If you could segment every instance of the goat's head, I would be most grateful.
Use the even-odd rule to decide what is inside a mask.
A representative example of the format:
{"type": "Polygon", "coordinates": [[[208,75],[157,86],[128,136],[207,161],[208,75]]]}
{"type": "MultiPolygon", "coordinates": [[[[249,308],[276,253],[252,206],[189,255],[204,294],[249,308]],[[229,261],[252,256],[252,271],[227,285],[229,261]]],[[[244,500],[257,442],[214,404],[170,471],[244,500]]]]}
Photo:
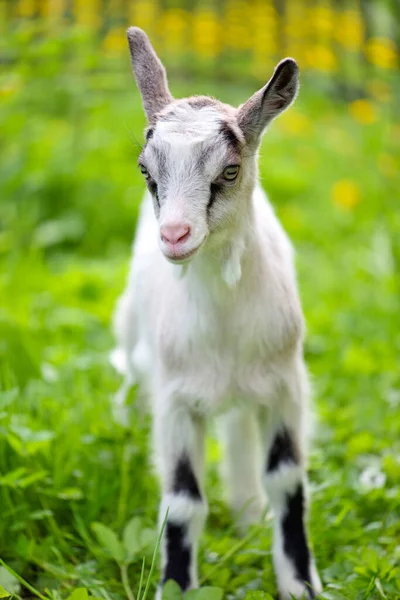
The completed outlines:
{"type": "Polygon", "coordinates": [[[169,92],[165,70],[145,33],[139,28],[131,27],[128,31],[128,38],[134,72],[149,124],[146,133],[146,142],[139,158],[139,166],[153,197],[155,213],[159,223],[159,242],[164,255],[173,262],[181,263],[190,259],[209,237],[228,236],[244,212],[256,178],[255,158],[262,134],[269,122],[289,106],[295,99],[298,88],[298,68],[296,62],[289,57],[278,64],[270,81],[237,109],[209,97],[199,96],[175,101],[169,92]]]}

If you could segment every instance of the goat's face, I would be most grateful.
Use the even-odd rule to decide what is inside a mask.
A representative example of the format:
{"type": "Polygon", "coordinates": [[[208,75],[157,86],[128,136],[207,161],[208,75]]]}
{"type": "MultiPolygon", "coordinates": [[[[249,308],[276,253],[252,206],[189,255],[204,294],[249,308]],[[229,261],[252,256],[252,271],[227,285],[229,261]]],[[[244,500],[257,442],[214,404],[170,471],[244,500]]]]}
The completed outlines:
{"type": "Polygon", "coordinates": [[[237,109],[207,97],[196,97],[174,101],[169,91],[165,71],[145,33],[137,28],[129,28],[128,35],[133,67],[149,123],[146,133],[146,143],[139,158],[139,166],[153,198],[155,213],[159,223],[159,243],[164,254],[170,261],[180,263],[188,261],[206,241],[209,236],[228,234],[243,214],[246,202],[255,182],[255,158],[262,133],[270,121],[291,104],[296,95],[298,87],[298,69],[294,59],[286,59],[277,66],[273,76],[266,86],[254,94],[247,102],[237,109]]]}
{"type": "Polygon", "coordinates": [[[226,227],[240,211],[241,191],[245,182],[242,166],[242,150],[245,144],[244,137],[236,122],[234,109],[223,105],[209,98],[198,97],[172,103],[160,113],[154,124],[147,131],[147,142],[139,158],[139,165],[153,198],[155,213],[159,222],[160,230],[159,240],[161,248],[167,258],[174,262],[182,262],[190,259],[205,242],[209,235],[226,227]]]}

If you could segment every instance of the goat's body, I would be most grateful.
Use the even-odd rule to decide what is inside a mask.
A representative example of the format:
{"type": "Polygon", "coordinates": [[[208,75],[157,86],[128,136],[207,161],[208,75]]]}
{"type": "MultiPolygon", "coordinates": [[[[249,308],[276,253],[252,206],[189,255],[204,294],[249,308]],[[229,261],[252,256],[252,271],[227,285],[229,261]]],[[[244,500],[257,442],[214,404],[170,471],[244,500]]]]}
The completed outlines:
{"type": "Polygon", "coordinates": [[[116,316],[117,333],[122,350],[134,376],[149,391],[154,403],[157,397],[180,397],[199,413],[206,415],[220,411],[231,403],[260,404],[274,409],[274,403],[279,402],[281,407],[283,386],[292,387],[293,369],[301,369],[300,351],[302,332],[302,317],[296,289],[291,246],[261,188],[257,187],[253,194],[252,211],[253,222],[247,239],[243,240],[243,252],[240,260],[241,277],[233,286],[228,285],[222,276],[226,261],[237,259],[228,257],[230,249],[200,253],[187,268],[167,263],[159,249],[156,236],[156,221],[149,196],[145,196],[134,249],[129,282],[116,316]]]}

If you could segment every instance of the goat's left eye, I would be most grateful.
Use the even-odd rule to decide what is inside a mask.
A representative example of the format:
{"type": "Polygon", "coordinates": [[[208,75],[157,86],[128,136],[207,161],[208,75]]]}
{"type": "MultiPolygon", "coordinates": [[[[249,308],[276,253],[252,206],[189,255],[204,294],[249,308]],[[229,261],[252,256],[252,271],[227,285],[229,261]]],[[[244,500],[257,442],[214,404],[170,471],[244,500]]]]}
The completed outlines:
{"type": "Polygon", "coordinates": [[[141,164],[139,166],[141,172],[143,176],[147,179],[149,178],[149,172],[145,166],[141,164]]]}
{"type": "Polygon", "coordinates": [[[233,181],[237,176],[239,172],[239,166],[237,165],[233,165],[226,167],[223,173],[224,180],[225,179],[229,181],[233,181]]]}

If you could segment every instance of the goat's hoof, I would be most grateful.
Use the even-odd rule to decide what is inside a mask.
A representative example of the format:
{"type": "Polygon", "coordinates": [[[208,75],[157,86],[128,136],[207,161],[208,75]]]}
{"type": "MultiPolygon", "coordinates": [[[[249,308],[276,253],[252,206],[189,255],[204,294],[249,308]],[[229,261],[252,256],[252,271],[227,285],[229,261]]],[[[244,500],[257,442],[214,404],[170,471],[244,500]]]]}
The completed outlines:
{"type": "Polygon", "coordinates": [[[317,571],[314,565],[311,566],[311,583],[305,583],[291,576],[285,578],[279,582],[280,600],[293,600],[294,598],[297,600],[312,600],[317,598],[322,591],[322,585],[317,571]]]}

